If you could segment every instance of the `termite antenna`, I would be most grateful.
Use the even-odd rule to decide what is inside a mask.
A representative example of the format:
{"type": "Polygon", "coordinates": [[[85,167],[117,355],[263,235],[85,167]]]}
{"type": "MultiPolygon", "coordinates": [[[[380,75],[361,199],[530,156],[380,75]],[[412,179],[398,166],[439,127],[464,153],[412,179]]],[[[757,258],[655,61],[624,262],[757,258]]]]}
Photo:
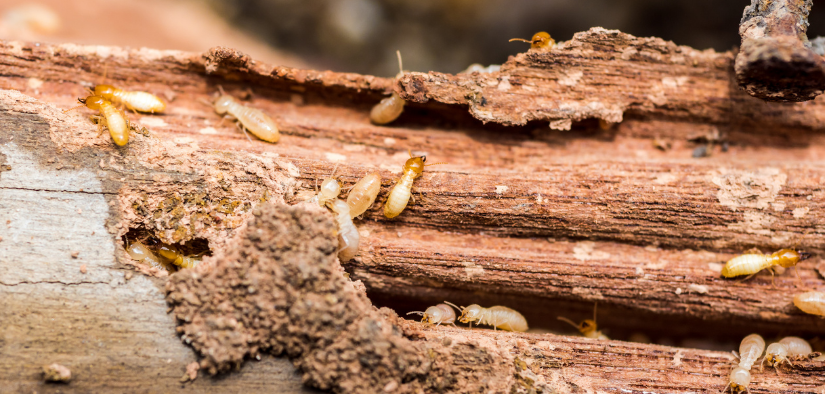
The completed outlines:
{"type": "Polygon", "coordinates": [[[223,89],[221,85],[217,85],[218,89],[221,94],[221,95],[225,95],[225,91],[223,89]]]}
{"type": "Polygon", "coordinates": [[[197,100],[204,104],[211,107],[213,106],[213,103],[211,103],[206,100],[202,98],[200,98],[197,100]]]}
{"type": "Polygon", "coordinates": [[[557,319],[565,322],[578,329],[579,326],[575,323],[566,317],[558,316],[557,319]]]}
{"type": "Polygon", "coordinates": [[[408,153],[410,157],[411,158],[413,158],[414,157],[411,152],[411,150],[412,149],[408,148],[408,153]]]}
{"type": "Polygon", "coordinates": [[[331,179],[334,175],[334,174],[336,171],[339,164],[340,163],[336,163],[336,165],[335,165],[333,170],[330,176],[331,179]]]}
{"type": "Polygon", "coordinates": [[[411,311],[413,312],[408,312],[407,315],[413,314],[417,314],[422,315],[426,312],[420,311],[411,311]]]}
{"type": "Polygon", "coordinates": [[[594,309],[593,318],[594,323],[595,325],[597,321],[596,315],[597,317],[597,302],[595,302],[594,305],[594,309]]]}
{"type": "Polygon", "coordinates": [[[521,38],[513,38],[508,41],[509,42],[519,41],[523,42],[532,43],[532,40],[525,39],[521,38]]]}
{"type": "MultiPolygon", "coordinates": [[[[404,73],[402,59],[400,52],[400,50],[397,50],[396,52],[398,60],[399,68],[399,75],[403,75],[404,73]]],[[[398,79],[398,76],[397,77],[398,79]]]]}
{"type": "Polygon", "coordinates": [[[463,312],[464,307],[460,307],[455,304],[452,303],[448,301],[444,301],[444,303],[450,306],[455,308],[461,312],[462,310],[463,312]]]}
{"type": "Polygon", "coordinates": [[[63,111],[63,113],[66,113],[76,109],[81,108],[85,106],[86,100],[81,98],[78,98],[78,100],[82,105],[71,108],[63,111]]]}
{"type": "Polygon", "coordinates": [[[436,162],[438,163],[425,164],[425,168],[427,166],[442,165],[445,164],[450,164],[446,162],[436,162]]]}

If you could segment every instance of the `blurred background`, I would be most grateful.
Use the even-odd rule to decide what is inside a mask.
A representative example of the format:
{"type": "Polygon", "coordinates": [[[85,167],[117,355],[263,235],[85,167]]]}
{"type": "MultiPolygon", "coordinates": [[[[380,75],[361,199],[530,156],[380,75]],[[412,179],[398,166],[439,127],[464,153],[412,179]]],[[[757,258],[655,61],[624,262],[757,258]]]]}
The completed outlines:
{"type": "MultiPolygon", "coordinates": [[[[700,49],[728,50],[739,44],[738,24],[748,0],[443,0],[25,0],[0,0],[0,39],[60,43],[66,42],[193,51],[201,52],[218,45],[234,47],[266,63],[388,76],[398,73],[395,49],[402,52],[405,70],[458,73],[472,63],[501,64],[508,56],[527,50],[527,44],[507,42],[512,37],[528,38],[537,31],[546,30],[558,41],[570,39],[574,33],[596,26],[620,30],[638,36],[655,36],[700,49]]],[[[808,35],[812,38],[825,33],[825,9],[813,9],[808,35]]]]}

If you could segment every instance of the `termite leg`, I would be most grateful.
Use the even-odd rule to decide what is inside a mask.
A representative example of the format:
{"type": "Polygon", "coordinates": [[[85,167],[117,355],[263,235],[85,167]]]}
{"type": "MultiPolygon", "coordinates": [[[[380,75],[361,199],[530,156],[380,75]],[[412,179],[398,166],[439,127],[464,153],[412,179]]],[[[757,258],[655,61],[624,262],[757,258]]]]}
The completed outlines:
{"type": "Polygon", "coordinates": [[[246,128],[239,123],[241,122],[237,122],[236,125],[244,134],[250,143],[252,141],[245,129],[246,128]]]}

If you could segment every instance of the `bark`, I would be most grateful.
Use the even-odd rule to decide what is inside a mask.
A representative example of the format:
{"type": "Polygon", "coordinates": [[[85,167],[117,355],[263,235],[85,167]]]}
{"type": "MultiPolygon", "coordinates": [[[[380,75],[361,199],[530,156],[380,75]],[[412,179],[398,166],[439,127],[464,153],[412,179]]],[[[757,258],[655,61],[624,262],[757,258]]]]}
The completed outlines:
{"type": "Polygon", "coordinates": [[[746,7],[739,28],[742,44],[736,59],[736,74],[739,85],[752,96],[769,101],[789,101],[794,102],[811,100],[822,93],[825,88],[825,60],[812,47],[807,37],[808,18],[813,2],[809,0],[753,0],[750,6],[746,7]]]}
{"type": "MultiPolygon", "coordinates": [[[[808,336],[822,329],[822,320],[802,314],[789,304],[797,285],[791,273],[778,277],[776,288],[762,274],[746,283],[719,279],[719,263],[752,245],[766,250],[793,245],[821,255],[823,226],[822,105],[820,99],[802,104],[765,103],[736,90],[732,53],[700,52],[656,39],[637,38],[619,32],[593,29],[550,52],[531,51],[508,60],[500,73],[459,75],[408,73],[397,81],[376,77],[269,66],[225,47],[202,53],[5,42],[0,49],[0,72],[5,90],[1,92],[4,171],[0,175],[7,226],[1,226],[0,292],[11,301],[3,316],[2,380],[24,389],[57,390],[39,383],[41,365],[57,362],[74,370],[68,390],[119,391],[130,385],[157,384],[172,392],[194,353],[177,341],[159,290],[167,274],[134,264],[122,251],[124,236],[135,230],[169,243],[207,243],[216,257],[233,251],[253,211],[265,201],[294,204],[313,195],[314,183],[334,172],[349,187],[370,170],[378,170],[384,178],[381,202],[411,149],[445,165],[428,168],[414,186],[416,201],[395,220],[382,218],[380,202],[361,220],[362,254],[344,267],[353,279],[362,279],[375,303],[394,306],[399,314],[448,298],[456,302],[517,305],[534,328],[559,330],[556,314],[586,318],[594,301],[599,301],[599,325],[622,339],[639,330],[653,337],[718,339],[728,349],[748,331],[808,336]],[[99,80],[105,67],[113,86],[154,92],[170,102],[164,115],[126,114],[137,126],[126,148],[118,148],[88,120],[86,108],[63,114],[99,80]],[[252,139],[219,118],[207,103],[220,88],[251,106],[265,110],[280,125],[283,138],[276,146],[252,139]],[[387,128],[369,124],[369,108],[394,89],[410,101],[401,117],[387,128]],[[691,158],[694,148],[711,144],[712,157],[691,158]],[[136,371],[124,385],[111,383],[125,371],[136,371]],[[94,335],[101,350],[89,350],[87,336],[94,335]],[[594,119],[615,123],[604,131],[594,119]],[[123,275],[138,270],[128,282],[123,275]]],[[[623,389],[674,392],[722,389],[730,363],[724,353],[617,341],[599,342],[550,334],[516,334],[448,328],[429,328],[396,319],[387,309],[376,315],[366,302],[355,311],[400,328],[414,360],[436,351],[439,360],[431,375],[387,372],[419,383],[398,380],[396,387],[437,391],[469,387],[528,392],[532,386],[558,391],[623,389]],[[484,387],[485,370],[501,379],[484,387]]],[[[221,379],[201,378],[192,383],[205,390],[263,390],[279,376],[298,382],[288,369],[272,360],[249,364],[221,379]]],[[[810,362],[790,374],[755,374],[752,392],[811,392],[823,383],[820,363],[810,362]]],[[[321,387],[346,390],[304,360],[296,359],[307,379],[321,387]]],[[[801,264],[802,287],[822,286],[814,258],[801,264]]],[[[364,380],[392,386],[387,374],[364,380]]]]}

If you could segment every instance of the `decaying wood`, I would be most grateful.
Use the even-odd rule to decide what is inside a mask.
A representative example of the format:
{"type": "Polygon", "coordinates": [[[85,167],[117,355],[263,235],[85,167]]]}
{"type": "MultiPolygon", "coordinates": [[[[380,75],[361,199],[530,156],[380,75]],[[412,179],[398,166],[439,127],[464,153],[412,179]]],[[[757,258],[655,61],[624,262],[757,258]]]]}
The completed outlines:
{"type": "Polygon", "coordinates": [[[812,0],[752,0],[752,4],[746,7],[739,28],[742,44],[736,59],[736,75],[739,85],[752,96],[771,101],[789,101],[793,102],[810,100],[821,94],[825,88],[825,61],[819,53],[812,49],[807,37],[808,18],[813,2],[812,0]]]}
{"type": "MultiPolygon", "coordinates": [[[[399,80],[270,66],[223,47],[202,55],[182,52],[6,42],[0,48],[0,71],[6,91],[1,92],[3,153],[11,170],[0,173],[0,185],[5,193],[25,192],[5,213],[57,195],[79,199],[65,211],[87,221],[95,213],[94,238],[71,239],[56,250],[43,234],[72,234],[74,222],[58,222],[54,228],[15,222],[0,231],[6,260],[0,267],[3,295],[14,294],[9,316],[48,316],[61,310],[73,319],[64,326],[50,326],[47,319],[13,320],[29,331],[6,330],[5,344],[37,338],[23,353],[30,363],[20,363],[3,349],[3,381],[25,378],[24,388],[37,387],[35,369],[46,363],[72,364],[59,357],[43,361],[41,355],[68,354],[79,358],[88,370],[69,385],[80,390],[118,390],[102,383],[116,374],[82,344],[90,331],[139,353],[106,353],[126,370],[150,371],[131,375],[137,383],[154,381],[162,368],[164,386],[172,388],[195,355],[177,341],[157,287],[166,281],[137,274],[130,282],[118,275],[133,268],[121,250],[125,233],[138,228],[168,243],[205,240],[217,255],[229,248],[253,210],[265,201],[294,204],[310,196],[316,182],[334,170],[348,187],[369,171],[379,170],[384,178],[381,202],[411,149],[448,165],[430,167],[414,186],[416,201],[396,220],[384,220],[377,205],[360,222],[363,254],[345,268],[388,304],[398,297],[398,314],[449,295],[455,302],[518,303],[534,328],[554,329],[555,308],[586,312],[596,300],[608,315],[603,323],[619,331],[666,332],[666,323],[685,322],[675,336],[730,337],[757,326],[766,336],[784,334],[808,335],[822,329],[822,321],[796,312],[788,302],[796,290],[792,272],[778,278],[775,289],[763,275],[743,283],[718,279],[719,262],[748,247],[772,248],[798,246],[821,256],[823,245],[822,135],[825,119],[821,98],[804,104],[766,103],[737,90],[731,53],[700,52],[655,39],[646,39],[594,28],[551,52],[529,52],[512,58],[499,73],[459,75],[409,73],[399,80]],[[129,145],[119,150],[87,118],[87,109],[64,114],[100,77],[107,66],[109,84],[157,93],[169,101],[169,112],[162,115],[127,114],[138,126],[129,145]],[[284,134],[277,145],[249,140],[205,104],[219,88],[272,115],[284,134]],[[369,108],[394,88],[411,101],[398,121],[386,128],[368,122],[369,108]],[[730,143],[730,149],[701,160],[690,158],[696,140],[730,143]],[[95,287],[93,308],[109,319],[84,319],[84,288],[95,287]],[[150,354],[157,346],[179,358],[169,366],[150,354]],[[30,234],[42,244],[25,243],[20,227],[51,229],[30,234]],[[28,185],[19,174],[25,167],[45,181],[28,185]],[[70,339],[65,349],[47,340],[58,332],[70,339]],[[672,148],[662,153],[652,141],[657,138],[671,142],[672,148]],[[618,124],[603,131],[591,117],[618,124]],[[80,245],[79,259],[70,258],[73,245],[80,245]],[[42,253],[54,254],[56,260],[39,260],[42,253]],[[86,277],[78,272],[79,264],[88,264],[86,277]],[[31,294],[52,300],[36,304],[31,294]],[[166,335],[151,328],[155,325],[166,327],[166,335]]],[[[651,389],[673,392],[722,389],[725,371],[695,372],[728,359],[719,353],[619,342],[596,343],[562,336],[421,328],[418,324],[397,322],[412,339],[443,337],[445,331],[468,348],[484,347],[483,356],[510,377],[518,364],[507,349],[522,352],[531,372],[560,387],[651,389]],[[680,352],[697,361],[672,361],[667,370],[656,367],[680,352]]],[[[825,384],[819,374],[757,375],[752,391],[809,392],[808,387],[825,384]]],[[[230,373],[226,379],[197,379],[205,390],[224,385],[247,388],[266,380],[230,373]]],[[[801,263],[802,286],[820,288],[823,280],[812,271],[819,259],[801,263]]],[[[458,366],[457,379],[472,376],[465,360],[445,358],[458,366]]],[[[46,220],[49,207],[34,215],[46,220]]]]}

